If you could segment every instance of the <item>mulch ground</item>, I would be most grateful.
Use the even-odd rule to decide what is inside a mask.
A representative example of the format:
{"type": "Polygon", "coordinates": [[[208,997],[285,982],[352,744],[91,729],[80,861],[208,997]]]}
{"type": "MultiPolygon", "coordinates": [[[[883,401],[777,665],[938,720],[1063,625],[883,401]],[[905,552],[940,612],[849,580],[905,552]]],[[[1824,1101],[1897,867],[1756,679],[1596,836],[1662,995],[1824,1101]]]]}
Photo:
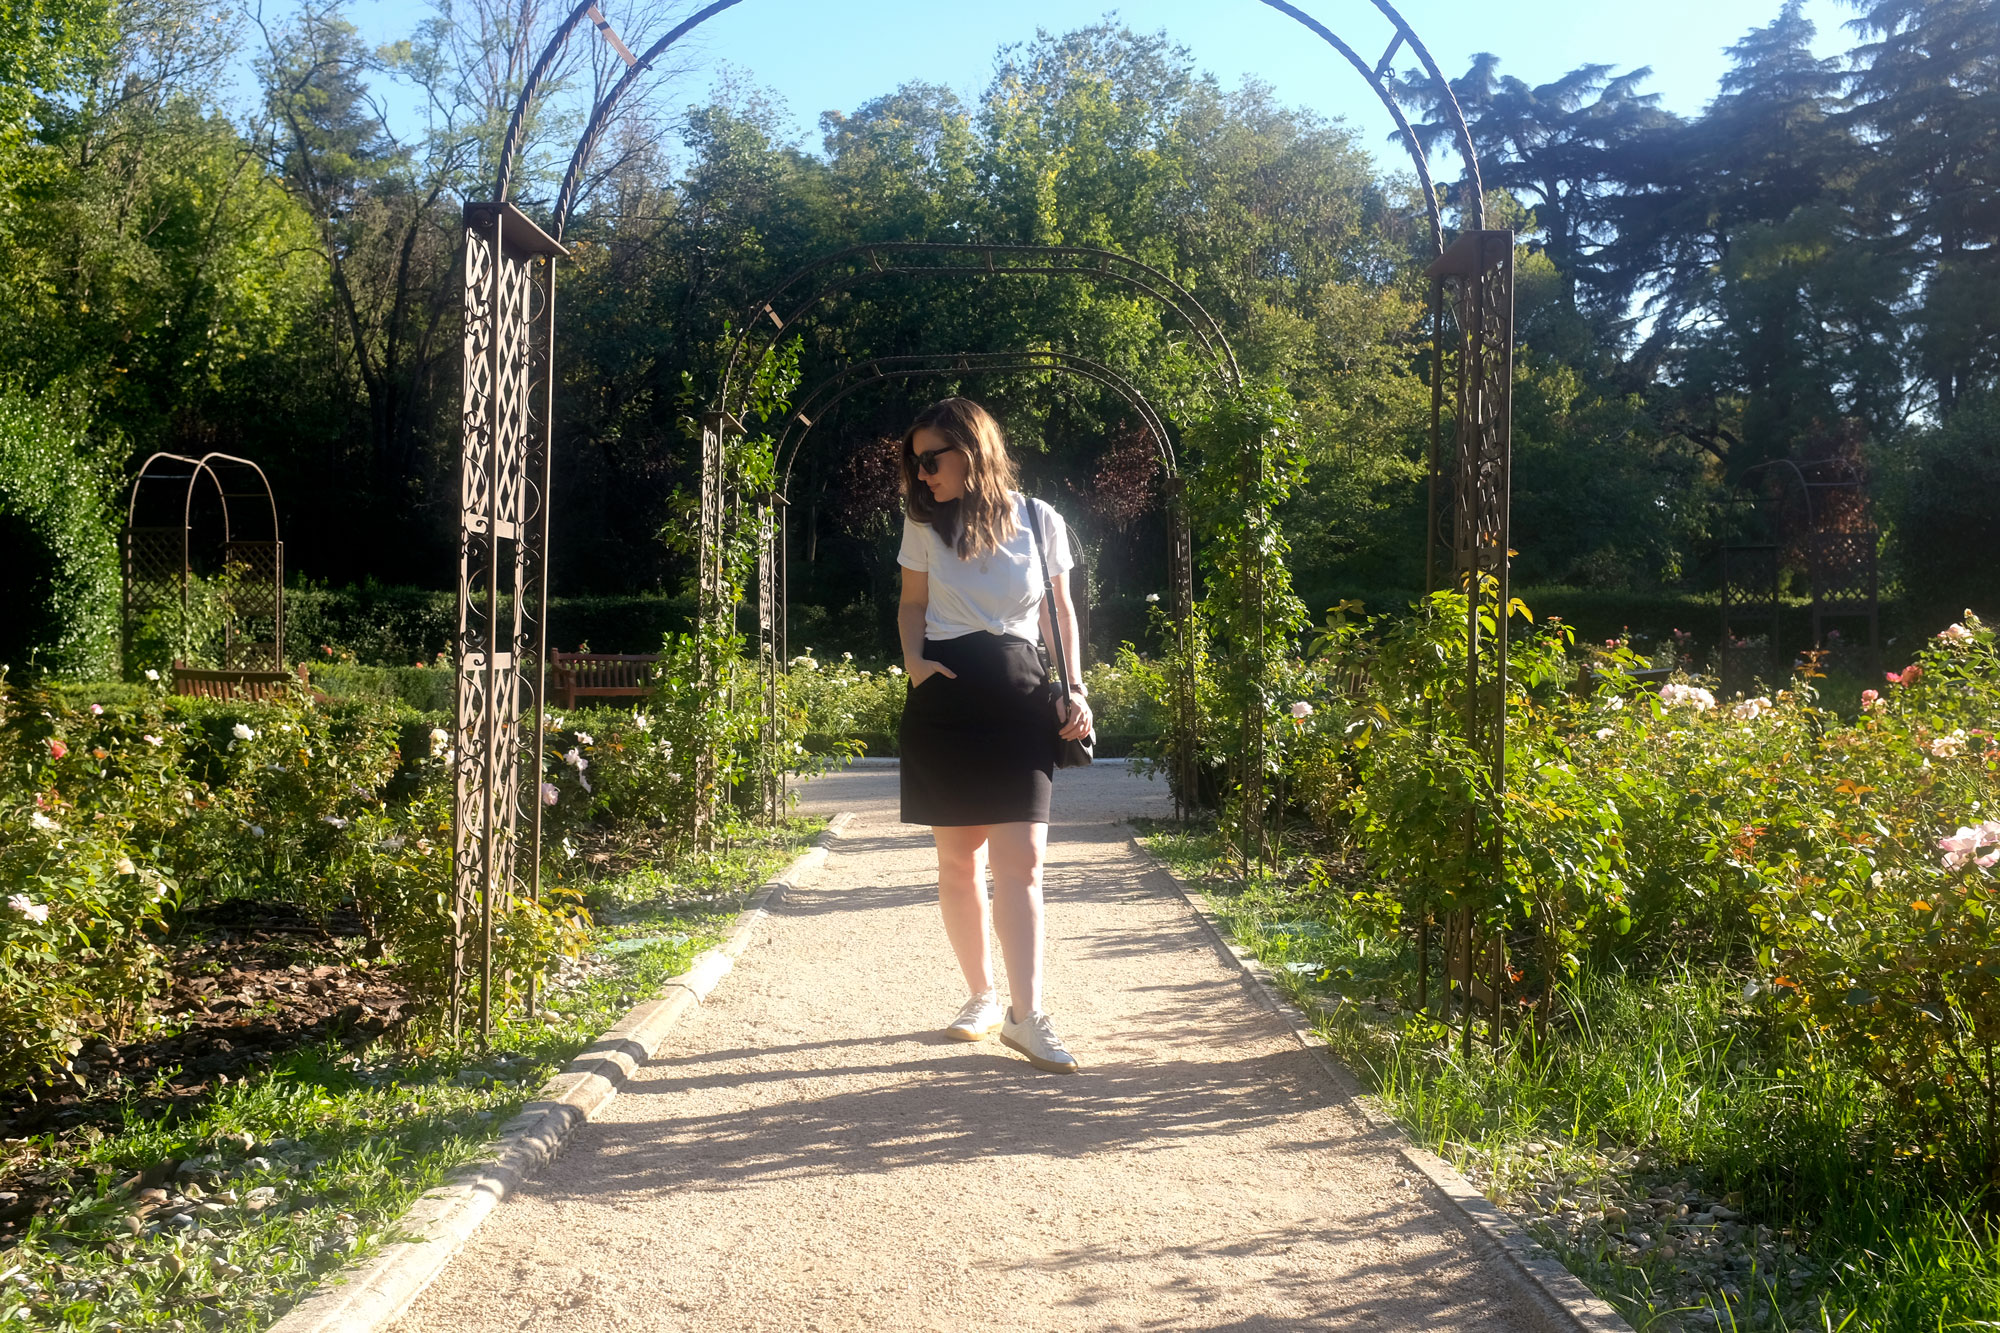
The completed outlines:
{"type": "MultiPolygon", "coordinates": [[[[338,912],[322,920],[281,904],[235,901],[183,915],[169,940],[171,987],[152,1003],[157,1030],[122,1045],[94,1040],[74,1060],[75,1078],[44,1086],[0,1090],[0,1140],[94,1125],[115,1132],[130,1109],[148,1117],[165,1117],[198,1104],[216,1089],[271,1065],[289,1051],[333,1038],[355,1046],[400,1027],[412,1003],[391,969],[357,965],[368,944],[359,918],[338,912]]],[[[71,1193],[76,1182],[45,1177],[46,1172],[10,1173],[0,1153],[0,1250],[20,1235],[36,1212],[71,1193]]]]}

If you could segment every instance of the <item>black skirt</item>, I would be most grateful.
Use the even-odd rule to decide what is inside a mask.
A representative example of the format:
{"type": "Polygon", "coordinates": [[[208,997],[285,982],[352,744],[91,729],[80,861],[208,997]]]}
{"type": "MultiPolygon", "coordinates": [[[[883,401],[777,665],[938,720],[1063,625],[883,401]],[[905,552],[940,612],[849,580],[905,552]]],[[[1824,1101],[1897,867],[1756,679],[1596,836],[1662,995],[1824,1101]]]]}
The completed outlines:
{"type": "Polygon", "coordinates": [[[959,826],[1048,821],[1057,747],[1055,713],[1043,688],[1046,676],[1037,648],[1026,639],[976,632],[953,640],[925,640],[924,656],[956,672],[955,678],[936,673],[908,689],[899,734],[902,822],[935,826],[959,826]]]}

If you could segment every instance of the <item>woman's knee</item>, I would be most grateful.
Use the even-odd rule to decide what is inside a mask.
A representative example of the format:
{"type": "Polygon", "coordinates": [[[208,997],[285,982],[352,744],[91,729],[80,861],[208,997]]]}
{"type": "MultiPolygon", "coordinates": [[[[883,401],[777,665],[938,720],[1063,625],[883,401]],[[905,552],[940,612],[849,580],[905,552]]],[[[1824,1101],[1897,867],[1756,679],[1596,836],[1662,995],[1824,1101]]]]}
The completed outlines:
{"type": "Polygon", "coordinates": [[[995,883],[1024,884],[1031,888],[1040,888],[1044,856],[1043,842],[1035,825],[1007,826],[1004,834],[997,829],[988,846],[995,883]]]}
{"type": "Polygon", "coordinates": [[[938,865],[941,879],[956,881],[972,881],[980,878],[986,856],[985,840],[961,836],[938,836],[937,841],[938,865]]]}

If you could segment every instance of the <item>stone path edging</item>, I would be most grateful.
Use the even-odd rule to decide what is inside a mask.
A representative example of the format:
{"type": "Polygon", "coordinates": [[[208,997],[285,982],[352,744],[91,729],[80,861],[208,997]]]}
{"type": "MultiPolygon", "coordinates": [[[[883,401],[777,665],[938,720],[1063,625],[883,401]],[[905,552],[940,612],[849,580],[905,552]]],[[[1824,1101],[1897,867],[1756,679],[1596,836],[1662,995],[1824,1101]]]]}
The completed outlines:
{"type": "Polygon", "coordinates": [[[399,1229],[415,1238],[393,1243],[358,1268],[334,1276],[271,1327],[270,1333],[376,1333],[392,1324],[431,1283],[499,1204],[561,1150],[573,1133],[616,1096],[641,1062],[650,1058],[681,1018],[702,1002],[743,953],[774,902],[805,875],[818,868],[853,816],[845,812],[832,818],[814,845],[752,894],[726,943],[699,956],[688,971],[664,984],[662,995],[639,1004],[546,1084],[541,1094],[503,1127],[488,1156],[459,1170],[450,1180],[421,1196],[399,1220],[399,1229]]]}
{"type": "Polygon", "coordinates": [[[1450,1215],[1514,1278],[1548,1333],[1634,1333],[1630,1324],[1561,1263],[1536,1251],[1541,1249],[1518,1225],[1445,1160],[1409,1141],[1405,1132],[1362,1090],[1304,1013],[1285,996],[1269,969],[1233,941],[1202,893],[1190,887],[1134,835],[1134,848],[1168,879],[1198,917],[1226,962],[1234,964],[1247,991],[1286,1025],[1300,1045],[1310,1051],[1371,1128],[1395,1137],[1401,1156],[1432,1185],[1450,1215]]]}

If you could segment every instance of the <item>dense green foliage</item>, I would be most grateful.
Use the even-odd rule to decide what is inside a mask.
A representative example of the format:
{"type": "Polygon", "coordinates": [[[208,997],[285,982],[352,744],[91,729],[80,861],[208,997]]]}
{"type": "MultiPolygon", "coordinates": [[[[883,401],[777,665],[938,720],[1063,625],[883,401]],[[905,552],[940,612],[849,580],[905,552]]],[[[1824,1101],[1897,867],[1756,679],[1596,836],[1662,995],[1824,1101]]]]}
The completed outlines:
{"type": "MultiPolygon", "coordinates": [[[[1751,521],[1735,487],[1750,466],[1774,457],[1853,457],[1871,472],[1892,590],[1901,583],[1929,623],[1991,596],[1982,561],[1992,520],[1975,483],[1994,469],[1990,405],[2000,361],[1993,135],[2000,19],[1992,0],[1886,1],[1858,6],[1859,44],[1842,60],[1818,60],[1797,4],[1746,34],[1713,103],[1691,119],[1662,112],[1644,90],[1645,73],[1592,65],[1532,88],[1483,55],[1455,85],[1485,161],[1495,220],[1521,229],[1514,511],[1519,581],[1643,595],[1713,586],[1715,545],[1751,521]]],[[[1217,316],[1253,382],[1284,385],[1304,474],[1283,505],[1294,582],[1311,604],[1420,589],[1425,428],[1422,214],[1403,178],[1378,174],[1351,129],[1295,110],[1255,83],[1227,91],[1170,39],[1105,24],[1008,48],[976,100],[916,81],[823,120],[818,144],[793,143],[770,95],[732,84],[682,114],[670,80],[613,126],[569,231],[556,448],[554,591],[566,595],[679,592],[688,568],[671,541],[694,468],[686,417],[711,393],[723,334],[786,272],[853,242],[876,239],[1104,245],[1164,267],[1217,316]]],[[[130,0],[103,10],[22,10],[0,53],[27,92],[0,182],[0,232],[12,259],[0,286],[0,350],[31,393],[72,385],[97,422],[92,457],[223,446],[266,464],[282,497],[291,568],[321,581],[444,584],[452,553],[457,374],[455,231],[461,202],[485,194],[512,89],[500,48],[514,18],[484,8],[421,20],[406,42],[369,52],[334,2],[258,26],[194,0],[130,0]],[[254,104],[236,105],[225,72],[247,46],[258,76],[254,104]]],[[[890,650],[894,475],[877,445],[923,399],[960,387],[994,403],[1025,456],[1027,481],[1075,520],[1095,600],[1114,609],[1100,651],[1137,632],[1141,599],[1166,579],[1159,473],[1121,400],[1054,373],[870,386],[818,422],[794,470],[788,516],[797,638],[868,655],[890,650]]],[[[1054,347],[1101,357],[1169,413],[1215,386],[1185,329],[1148,299],[1111,281],[893,279],[867,284],[795,330],[804,387],[867,355],[1054,347]]],[[[530,119],[519,190],[533,210],[567,154],[580,75],[530,119]]],[[[1412,78],[1402,91],[1429,136],[1442,136],[1428,91],[1412,78]]],[[[436,645],[384,642],[370,660],[413,661],[436,645]]],[[[643,638],[576,633],[604,651],[649,647],[643,638]]]]}
{"type": "MultiPolygon", "coordinates": [[[[452,832],[449,715],[412,707],[451,697],[447,667],[372,668],[336,663],[320,669],[325,702],[302,689],[275,702],[197,700],[166,695],[159,685],[14,690],[0,700],[0,1062],[0,1087],[57,1074],[93,1033],[121,1043],[150,1029],[149,1001],[162,983],[159,936],[176,911],[236,898],[291,904],[318,916],[349,907],[415,997],[436,1002],[448,987],[452,832]]],[[[538,786],[545,853],[541,902],[518,900],[496,915],[497,964],[510,997],[576,945],[589,918],[577,908],[588,877],[575,859],[586,846],[649,859],[693,850],[699,753],[716,753],[706,778],[724,791],[751,771],[755,755],[751,681],[739,666],[703,687],[686,638],[670,639],[658,697],[637,710],[589,707],[546,718],[545,768],[538,786]]],[[[814,764],[785,733],[791,768],[814,764]]]]}
{"type": "MultiPolygon", "coordinates": [[[[1675,1291],[1666,1235],[1633,1237],[1618,1199],[1678,1176],[1750,1201],[1753,1217],[1815,1255],[1796,1282],[1727,1299],[1744,1325],[1802,1318],[1794,1298],[1807,1285],[1872,1327],[1931,1328],[1940,1309],[1957,1319],[1991,1319],[2000,1305],[1991,1274],[1989,1225],[2000,1168],[1993,929],[2000,915],[2000,659],[1994,630],[1970,614],[1928,640],[1906,667],[1865,691],[1809,675],[1769,697],[1723,699],[1685,675],[1655,689],[1627,674],[1653,665],[1621,639],[1579,650],[1566,626],[1515,619],[1506,787],[1495,792],[1487,759],[1460,734],[1453,714],[1465,671],[1463,598],[1444,593],[1406,619],[1335,617],[1287,673],[1291,721],[1268,825],[1291,829],[1267,883],[1253,874],[1236,910],[1242,932],[1309,997],[1375,1001],[1398,1020],[1340,1007],[1339,1038],[1426,1139],[1475,1156],[1502,1195],[1540,1186],[1535,1171],[1509,1183],[1509,1157],[1544,1137],[1571,1142],[1588,1171],[1630,1152],[1592,1212],[1575,1175],[1567,1177],[1570,1259],[1637,1314],[1675,1291]],[[1504,1030],[1447,1000],[1438,924],[1459,910],[1508,943],[1504,1030]],[[1430,922],[1429,1014],[1416,1013],[1418,923],[1430,922]],[[1867,1247],[1897,1256],[1876,1281],[1839,1275],[1867,1247]],[[1467,841],[1468,814],[1488,836],[1467,841]]],[[[1234,877],[1249,869],[1227,839],[1215,851],[1234,877]]]]}
{"type": "Polygon", "coordinates": [[[0,566],[9,570],[10,604],[0,623],[0,661],[31,671],[104,675],[117,670],[120,565],[102,460],[94,457],[88,420],[73,403],[52,395],[32,396],[13,384],[0,384],[0,566]]]}

